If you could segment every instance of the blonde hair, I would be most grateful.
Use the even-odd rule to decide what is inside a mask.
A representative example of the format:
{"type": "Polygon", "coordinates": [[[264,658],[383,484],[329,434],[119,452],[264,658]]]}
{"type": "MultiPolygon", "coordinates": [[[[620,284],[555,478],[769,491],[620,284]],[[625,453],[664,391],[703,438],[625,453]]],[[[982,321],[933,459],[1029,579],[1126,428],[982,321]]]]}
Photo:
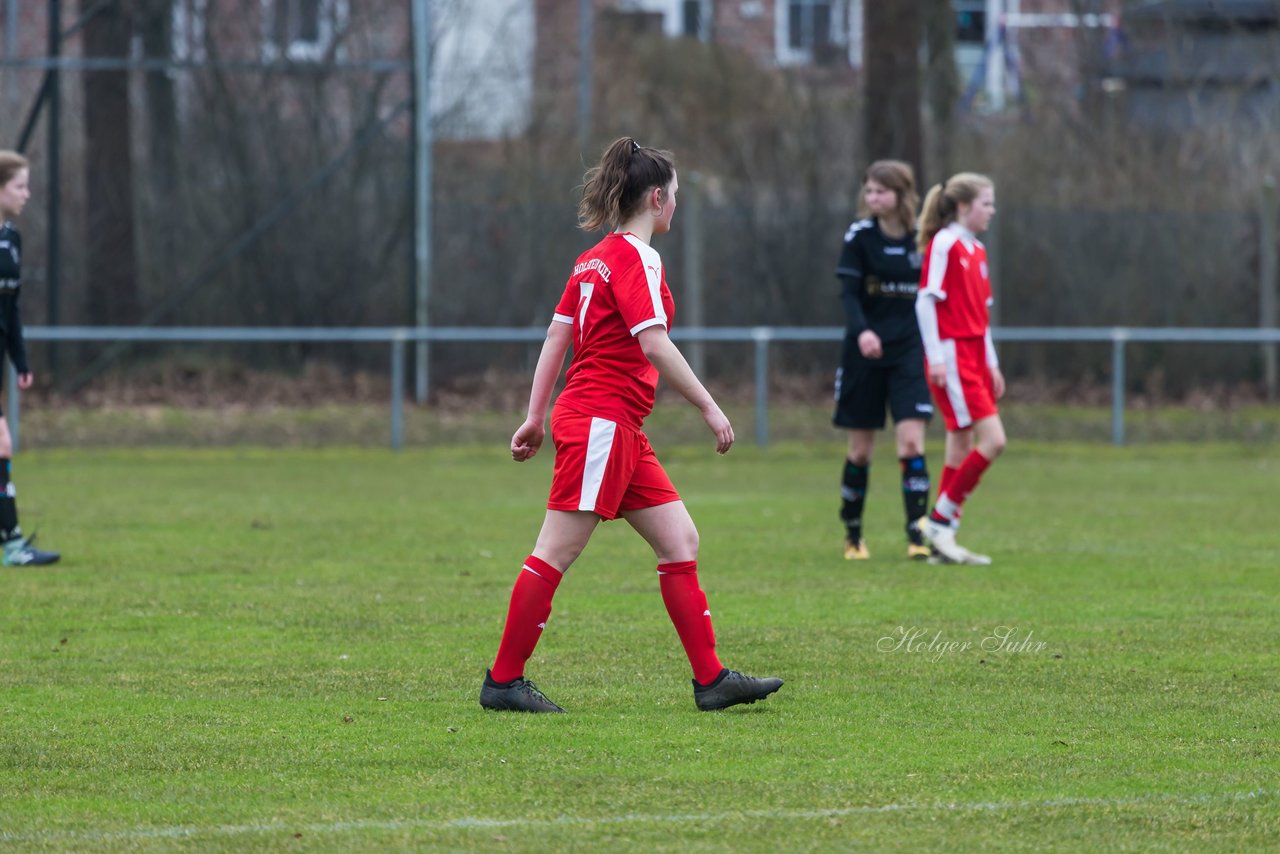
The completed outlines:
{"type": "Polygon", "coordinates": [[[29,168],[29,161],[18,152],[10,150],[0,150],[0,186],[7,185],[20,170],[29,168]]]}
{"type": "Polygon", "coordinates": [[[985,175],[971,172],[962,172],[954,175],[944,183],[935,185],[929,191],[922,206],[917,237],[917,247],[923,252],[936,234],[956,219],[960,204],[971,204],[982,190],[995,187],[992,180],[985,175]]]}
{"type": "Polygon", "coordinates": [[[578,206],[579,227],[587,231],[594,231],[606,227],[613,229],[627,221],[635,214],[648,190],[654,187],[666,188],[675,176],[674,156],[668,151],[640,146],[632,137],[623,137],[614,141],[603,153],[600,163],[585,173],[581,199],[578,206]]]}
{"type": "MultiPolygon", "coordinates": [[[[919,198],[916,188],[914,172],[910,164],[899,160],[884,159],[876,161],[869,165],[864,174],[863,185],[872,180],[895,193],[897,198],[895,213],[901,224],[909,230],[914,226],[919,198]]],[[[866,218],[870,216],[870,211],[864,200],[859,200],[859,218],[866,218]]]]}

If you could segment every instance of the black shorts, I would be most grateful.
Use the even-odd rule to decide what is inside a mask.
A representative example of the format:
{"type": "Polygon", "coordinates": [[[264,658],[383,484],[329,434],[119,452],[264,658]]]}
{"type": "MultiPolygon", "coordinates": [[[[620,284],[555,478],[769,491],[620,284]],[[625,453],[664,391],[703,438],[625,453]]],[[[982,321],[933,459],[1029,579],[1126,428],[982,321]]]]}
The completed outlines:
{"type": "Polygon", "coordinates": [[[834,425],[845,429],[880,430],[886,425],[886,407],[896,423],[908,419],[930,420],[934,409],[924,370],[923,348],[918,339],[884,344],[882,358],[871,360],[862,355],[854,338],[845,337],[841,366],[836,373],[834,425]]]}

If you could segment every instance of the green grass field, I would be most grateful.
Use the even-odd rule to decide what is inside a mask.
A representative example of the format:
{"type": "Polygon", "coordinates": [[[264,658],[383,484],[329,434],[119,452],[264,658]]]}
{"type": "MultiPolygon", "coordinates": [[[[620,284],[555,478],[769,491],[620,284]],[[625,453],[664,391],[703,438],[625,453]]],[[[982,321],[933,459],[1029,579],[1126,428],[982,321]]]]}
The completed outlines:
{"type": "Polygon", "coordinates": [[[378,450],[39,451],[21,455],[14,468],[25,525],[66,557],[53,569],[3,569],[0,585],[0,847],[10,850],[683,850],[1273,850],[1280,846],[1280,700],[1277,445],[1189,445],[1013,444],[968,505],[962,541],[995,557],[990,569],[933,567],[903,560],[895,462],[883,453],[873,469],[867,532],[874,559],[854,566],[839,559],[839,442],[743,447],[717,459],[706,443],[673,446],[653,438],[702,531],[701,571],[726,665],[788,681],[768,702],[708,715],[694,710],[687,663],[662,606],[650,553],[624,523],[605,525],[566,579],[528,675],[571,714],[539,717],[485,713],[476,702],[481,676],[497,646],[511,583],[537,532],[550,471],[548,455],[517,467],[499,444],[392,453],[378,450]]]}

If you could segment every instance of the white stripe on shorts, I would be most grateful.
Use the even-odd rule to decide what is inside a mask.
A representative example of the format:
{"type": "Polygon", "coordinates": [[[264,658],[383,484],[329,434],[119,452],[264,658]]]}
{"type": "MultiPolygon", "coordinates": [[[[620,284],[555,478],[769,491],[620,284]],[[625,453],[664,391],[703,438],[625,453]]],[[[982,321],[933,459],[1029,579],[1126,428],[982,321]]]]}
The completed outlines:
{"type": "Polygon", "coordinates": [[[946,374],[945,387],[948,400],[956,417],[957,426],[962,429],[967,428],[971,425],[972,421],[965,397],[959,371],[956,348],[956,343],[954,339],[946,339],[941,342],[944,350],[944,363],[946,367],[946,374]]]}
{"type": "Polygon", "coordinates": [[[601,487],[612,448],[617,423],[593,416],[591,423],[580,492],[579,510],[594,511],[599,491],[601,487]]]}

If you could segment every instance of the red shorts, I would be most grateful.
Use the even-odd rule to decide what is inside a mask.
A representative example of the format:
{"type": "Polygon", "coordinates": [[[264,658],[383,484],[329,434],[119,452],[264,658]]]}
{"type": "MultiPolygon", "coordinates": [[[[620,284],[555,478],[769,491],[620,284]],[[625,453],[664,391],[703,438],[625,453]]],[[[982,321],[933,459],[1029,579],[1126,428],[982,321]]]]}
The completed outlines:
{"type": "Polygon", "coordinates": [[[547,507],[553,510],[594,512],[606,520],[616,519],[626,511],[642,509],[680,500],[679,495],[653,451],[644,433],[603,418],[583,415],[557,407],[553,412],[551,423],[552,438],[556,454],[553,476],[547,507]]]}
{"type": "Polygon", "coordinates": [[[991,373],[986,360],[986,347],[984,338],[943,339],[946,375],[945,386],[929,385],[938,410],[942,413],[946,429],[952,431],[970,429],[975,422],[998,413],[991,373]]]}

